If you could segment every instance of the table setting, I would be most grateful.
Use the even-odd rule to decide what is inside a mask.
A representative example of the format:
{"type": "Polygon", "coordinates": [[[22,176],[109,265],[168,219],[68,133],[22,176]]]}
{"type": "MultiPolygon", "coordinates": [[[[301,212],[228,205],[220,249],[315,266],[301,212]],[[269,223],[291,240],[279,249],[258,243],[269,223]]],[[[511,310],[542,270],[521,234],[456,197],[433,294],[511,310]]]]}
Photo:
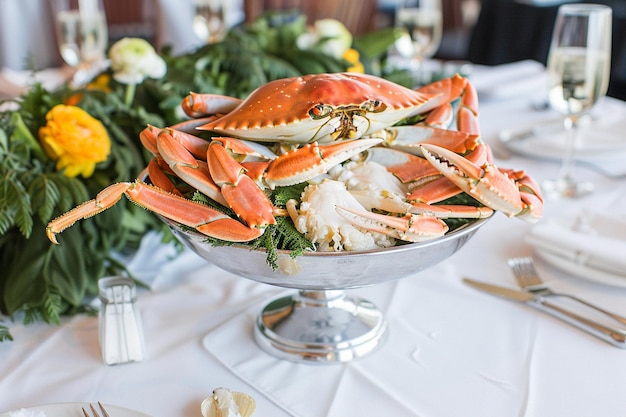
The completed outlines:
{"type": "MultiPolygon", "coordinates": [[[[380,249],[350,252],[305,252],[295,257],[279,249],[273,265],[265,251],[237,246],[213,246],[198,228],[160,213],[154,217],[124,200],[124,192],[132,201],[131,173],[106,171],[96,164],[94,180],[76,175],[91,196],[114,182],[123,188],[120,205],[70,227],[62,222],[35,221],[32,232],[71,248],[64,258],[69,276],[81,273],[79,297],[87,299],[76,314],[59,314],[57,320],[41,320],[46,304],[39,311],[8,303],[13,310],[0,321],[7,331],[0,347],[0,417],[97,415],[124,416],[202,416],[237,415],[306,417],[385,414],[407,416],[597,415],[621,417],[626,406],[620,391],[626,382],[625,325],[626,270],[623,257],[626,240],[626,185],[623,168],[626,144],[620,132],[626,127],[625,103],[602,94],[581,124],[572,174],[593,183],[593,191],[576,197],[547,196],[530,222],[499,210],[431,239],[380,249]],[[92,236],[91,222],[97,222],[95,246],[116,250],[109,240],[121,237],[132,244],[132,250],[121,250],[102,260],[106,267],[82,266],[79,235],[92,236]],[[128,325],[135,326],[135,357],[112,355],[117,344],[104,343],[111,334],[127,335],[128,325]],[[511,259],[531,258],[542,282],[533,286],[522,283],[511,259]],[[520,297],[517,302],[485,292],[490,285],[520,297]],[[135,235],[123,234],[131,219],[139,224],[135,235]],[[595,333],[572,322],[573,315],[582,317],[595,333]],[[573,295],[584,303],[546,292],[573,295]],[[544,314],[553,304],[560,314],[544,314]],[[614,315],[592,311],[591,304],[614,315]],[[616,329],[608,339],[603,330],[616,329]],[[471,279],[484,289],[466,284],[471,279]]],[[[563,114],[546,105],[548,69],[535,61],[524,61],[496,66],[472,65],[468,78],[477,91],[479,135],[492,154],[493,166],[525,171],[538,185],[559,176],[564,142],[563,114]]],[[[139,101],[160,86],[157,74],[145,74],[139,82],[126,84],[113,71],[115,94],[139,101]]],[[[177,106],[157,119],[124,110],[135,125],[149,120],[168,123],[181,113],[177,106]]],[[[133,158],[138,178],[147,182],[157,179],[133,158]]],[[[123,123],[113,137],[112,150],[136,143],[122,141],[123,123]]],[[[46,167],[55,165],[33,144],[30,152],[46,167]]],[[[36,274],[37,260],[19,279],[36,274]]],[[[163,56],[168,71],[176,65],[172,57],[163,56]]],[[[63,205],[57,216],[81,202],[63,205]]],[[[144,147],[150,131],[140,129],[144,147]]],[[[346,62],[330,57],[327,66],[346,62]]],[[[443,151],[425,146],[423,153],[443,151]]],[[[165,156],[165,143],[156,142],[165,156]]],[[[34,285],[50,285],[43,279],[34,285]]]]}

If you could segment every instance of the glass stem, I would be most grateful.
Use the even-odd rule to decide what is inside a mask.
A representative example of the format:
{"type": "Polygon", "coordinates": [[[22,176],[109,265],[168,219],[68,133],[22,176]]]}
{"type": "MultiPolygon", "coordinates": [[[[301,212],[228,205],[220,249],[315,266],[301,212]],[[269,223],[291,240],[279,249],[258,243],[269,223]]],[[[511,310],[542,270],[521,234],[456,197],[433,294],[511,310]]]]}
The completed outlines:
{"type": "Polygon", "coordinates": [[[575,164],[575,159],[574,159],[578,130],[578,120],[577,116],[569,116],[564,119],[565,141],[565,147],[562,165],[561,167],[560,178],[569,182],[572,178],[575,164]]]}

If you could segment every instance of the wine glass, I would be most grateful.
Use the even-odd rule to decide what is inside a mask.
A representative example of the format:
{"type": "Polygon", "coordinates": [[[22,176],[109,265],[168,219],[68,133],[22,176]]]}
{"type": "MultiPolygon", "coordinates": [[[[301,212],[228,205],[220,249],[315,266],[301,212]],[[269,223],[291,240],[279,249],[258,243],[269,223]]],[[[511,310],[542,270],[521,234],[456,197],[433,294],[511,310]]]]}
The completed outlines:
{"type": "Polygon", "coordinates": [[[441,4],[441,0],[400,0],[397,5],[395,19],[396,26],[404,28],[408,36],[396,43],[396,48],[402,57],[410,59],[410,68],[414,75],[419,78],[419,74],[424,59],[433,57],[439,48],[441,43],[443,20],[441,4]]]}
{"type": "Polygon", "coordinates": [[[576,181],[573,177],[575,161],[574,156],[578,138],[578,123],[607,91],[610,72],[612,9],[607,6],[596,4],[566,4],[560,6],[558,10],[547,64],[548,80],[548,99],[552,108],[565,115],[564,122],[566,142],[560,175],[557,179],[544,182],[544,190],[548,195],[565,198],[582,196],[591,192],[594,184],[586,181],[576,181]]]}
{"type": "Polygon", "coordinates": [[[192,26],[194,34],[202,41],[208,43],[213,43],[218,42],[222,39],[226,32],[225,15],[225,5],[223,0],[194,0],[194,16],[192,26]]]}
{"type": "Polygon", "coordinates": [[[57,40],[61,56],[67,64],[77,69],[73,81],[78,84],[87,81],[94,70],[105,62],[105,53],[108,40],[107,22],[102,0],[55,0],[53,4],[56,17],[57,40]]]}

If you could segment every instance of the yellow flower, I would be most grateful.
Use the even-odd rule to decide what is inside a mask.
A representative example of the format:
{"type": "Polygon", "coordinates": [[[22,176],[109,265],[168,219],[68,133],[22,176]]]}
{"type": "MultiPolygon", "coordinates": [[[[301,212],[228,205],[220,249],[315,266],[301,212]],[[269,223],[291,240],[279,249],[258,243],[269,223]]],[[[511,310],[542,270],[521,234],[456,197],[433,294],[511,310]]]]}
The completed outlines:
{"type": "Polygon", "coordinates": [[[363,64],[359,61],[360,56],[358,51],[353,48],[349,48],[343,54],[342,58],[353,65],[346,70],[349,72],[364,73],[364,68],[363,64]]]}
{"type": "Polygon", "coordinates": [[[109,85],[110,77],[108,74],[103,73],[98,76],[91,82],[86,86],[86,90],[96,91],[100,91],[108,93],[113,92],[109,85]]]}
{"type": "Polygon", "coordinates": [[[111,144],[108,134],[102,123],[83,110],[75,106],[57,105],[46,114],[47,124],[39,129],[39,139],[47,155],[53,160],[57,161],[56,166],[57,170],[62,171],[67,177],[75,177],[81,174],[85,179],[93,174],[96,164],[106,160],[110,152],[111,144]]]}

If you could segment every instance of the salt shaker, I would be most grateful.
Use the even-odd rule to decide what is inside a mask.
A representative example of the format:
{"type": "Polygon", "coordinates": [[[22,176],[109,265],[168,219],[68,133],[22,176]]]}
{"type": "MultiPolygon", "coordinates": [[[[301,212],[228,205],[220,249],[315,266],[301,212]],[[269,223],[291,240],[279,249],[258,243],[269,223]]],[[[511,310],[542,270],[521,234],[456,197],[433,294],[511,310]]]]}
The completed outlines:
{"type": "Polygon", "coordinates": [[[98,282],[101,305],[99,316],[99,334],[102,358],[106,365],[112,365],[142,361],[144,353],[144,342],[140,316],[136,304],[136,288],[132,279],[122,276],[102,277],[98,282]]]}

